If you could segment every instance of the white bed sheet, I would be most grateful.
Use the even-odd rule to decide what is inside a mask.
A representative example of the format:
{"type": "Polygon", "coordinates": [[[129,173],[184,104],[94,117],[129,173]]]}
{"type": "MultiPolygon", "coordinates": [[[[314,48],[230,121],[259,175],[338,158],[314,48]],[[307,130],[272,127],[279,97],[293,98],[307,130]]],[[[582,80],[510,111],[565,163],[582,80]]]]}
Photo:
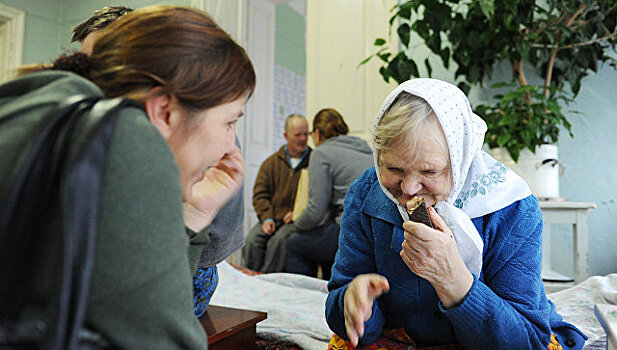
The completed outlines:
{"type": "Polygon", "coordinates": [[[333,334],[330,330],[325,320],[325,302],[327,294],[326,281],[305,276],[285,273],[266,274],[254,276],[247,275],[231,266],[226,262],[218,263],[219,283],[210,303],[214,305],[262,311],[269,313],[267,319],[257,324],[257,335],[265,339],[294,342],[304,349],[313,350],[325,350],[329,341],[333,334]]]}
{"type": "Polygon", "coordinates": [[[564,320],[576,326],[588,336],[589,338],[585,345],[585,349],[593,349],[606,348],[606,335],[598,321],[594,313],[594,304],[600,303],[617,305],[617,274],[611,274],[604,276],[595,276],[591,277],[577,285],[558,292],[552,293],[547,296],[555,303],[557,311],[561,314],[564,320]]]}

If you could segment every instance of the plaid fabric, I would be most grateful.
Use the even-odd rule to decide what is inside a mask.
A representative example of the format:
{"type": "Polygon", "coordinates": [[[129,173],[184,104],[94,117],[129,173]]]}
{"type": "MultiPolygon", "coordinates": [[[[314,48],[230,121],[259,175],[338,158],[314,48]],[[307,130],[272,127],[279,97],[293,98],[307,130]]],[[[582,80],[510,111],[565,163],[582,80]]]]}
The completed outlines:
{"type": "MultiPolygon", "coordinates": [[[[418,348],[415,343],[405,332],[403,328],[399,328],[400,329],[386,330],[373,344],[367,345],[362,345],[358,347],[354,347],[351,343],[346,341],[342,338],[335,334],[330,341],[328,345],[328,350],[460,350],[465,348],[459,344],[451,344],[428,347],[418,348]]],[[[553,333],[547,350],[563,350],[563,349],[557,340],[553,333]]]]}
{"type": "Polygon", "coordinates": [[[206,311],[210,300],[218,284],[219,279],[217,267],[215,265],[207,268],[198,267],[193,277],[194,308],[194,313],[197,318],[201,317],[206,311]]]}

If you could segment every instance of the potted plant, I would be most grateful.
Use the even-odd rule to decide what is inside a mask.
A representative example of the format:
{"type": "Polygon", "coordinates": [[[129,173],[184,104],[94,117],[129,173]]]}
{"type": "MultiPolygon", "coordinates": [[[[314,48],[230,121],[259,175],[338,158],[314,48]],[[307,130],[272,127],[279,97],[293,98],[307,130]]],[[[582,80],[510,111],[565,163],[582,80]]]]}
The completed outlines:
{"type": "MultiPolygon", "coordinates": [[[[617,45],[617,0],[549,0],[538,2],[531,0],[496,1],[492,0],[449,1],[445,0],[409,0],[400,2],[392,9],[393,14],[390,20],[391,29],[395,27],[399,42],[390,48],[386,39],[379,38],[373,43],[379,50],[360,64],[376,57],[383,62],[379,72],[387,82],[391,78],[399,82],[421,76],[411,43],[413,36],[417,36],[441,61],[445,68],[449,68],[451,60],[456,63],[453,79],[467,93],[472,86],[484,87],[491,80],[493,71],[498,64],[510,64],[512,80],[491,85],[488,91],[495,91],[493,101],[475,105],[474,110],[486,121],[488,128],[485,141],[491,148],[503,147],[516,163],[523,152],[532,154],[545,144],[555,144],[561,132],[566,131],[571,137],[570,124],[562,108],[572,101],[580,90],[582,79],[597,70],[599,64],[605,62],[617,68],[617,60],[612,55],[617,45]]],[[[429,57],[422,60],[428,77],[433,73],[429,57]]]]}

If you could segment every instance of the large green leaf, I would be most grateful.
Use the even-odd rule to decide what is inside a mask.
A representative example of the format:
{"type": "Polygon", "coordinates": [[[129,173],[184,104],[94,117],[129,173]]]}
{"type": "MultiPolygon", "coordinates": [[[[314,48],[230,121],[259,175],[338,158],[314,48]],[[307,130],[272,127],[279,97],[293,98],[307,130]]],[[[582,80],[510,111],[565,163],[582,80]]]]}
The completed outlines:
{"type": "Polygon", "coordinates": [[[411,12],[413,4],[413,1],[408,1],[399,5],[398,16],[399,17],[409,20],[411,17],[411,12]]]}
{"type": "Polygon", "coordinates": [[[406,23],[402,23],[397,29],[397,33],[399,37],[402,44],[406,47],[410,46],[409,45],[411,31],[410,26],[406,23]]]}
{"type": "Polygon", "coordinates": [[[382,38],[376,38],[374,44],[374,46],[384,46],[382,45],[386,44],[386,40],[382,38]]]}
{"type": "Polygon", "coordinates": [[[395,70],[397,73],[395,79],[400,83],[401,83],[413,77],[419,77],[418,69],[416,64],[413,60],[403,57],[397,61],[395,65],[395,70]]]}
{"type": "Polygon", "coordinates": [[[444,66],[447,70],[449,67],[449,61],[450,53],[450,49],[447,47],[440,51],[440,56],[444,65],[444,66]]]}
{"type": "Polygon", "coordinates": [[[412,29],[423,39],[426,41],[430,38],[430,31],[428,25],[425,21],[421,20],[416,20],[412,25],[412,29]]]}
{"type": "Polygon", "coordinates": [[[509,140],[511,136],[509,135],[511,134],[501,134],[497,139],[497,143],[498,147],[503,147],[509,140]]]}
{"type": "Polygon", "coordinates": [[[388,52],[386,53],[378,53],[377,56],[384,62],[389,62],[389,58],[391,55],[392,54],[388,52]]]}
{"type": "Polygon", "coordinates": [[[430,63],[428,58],[426,58],[424,62],[425,66],[427,70],[427,76],[430,77],[432,76],[432,67],[430,63]]]}
{"type": "Polygon", "coordinates": [[[386,83],[389,83],[390,76],[389,71],[386,66],[382,66],[381,68],[380,66],[379,72],[386,83]]]}
{"type": "Polygon", "coordinates": [[[516,124],[519,120],[519,117],[516,115],[507,115],[505,116],[499,120],[498,125],[499,126],[503,126],[516,124]]]}
{"type": "Polygon", "coordinates": [[[493,14],[495,10],[495,7],[494,0],[478,0],[479,4],[483,13],[487,19],[490,19],[493,14]]]}

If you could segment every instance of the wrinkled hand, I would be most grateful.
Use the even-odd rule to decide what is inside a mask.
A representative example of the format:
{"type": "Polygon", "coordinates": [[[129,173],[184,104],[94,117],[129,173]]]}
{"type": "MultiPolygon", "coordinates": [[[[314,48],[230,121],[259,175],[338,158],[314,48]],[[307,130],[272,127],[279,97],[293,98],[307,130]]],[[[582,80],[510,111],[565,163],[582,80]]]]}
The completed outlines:
{"type": "Polygon", "coordinates": [[[283,222],[286,224],[290,224],[288,223],[292,222],[293,216],[293,211],[291,211],[286,213],[283,219],[283,222]]]}
{"type": "Polygon", "coordinates": [[[192,187],[192,192],[190,197],[184,204],[186,224],[192,229],[198,231],[209,225],[216,214],[238,191],[241,187],[243,182],[245,165],[244,160],[239,148],[235,147],[234,153],[225,155],[215,166],[208,168],[203,179],[192,187]]]}
{"type": "Polygon", "coordinates": [[[459,252],[457,244],[451,231],[444,221],[437,213],[433,207],[429,207],[429,215],[435,230],[423,224],[408,221],[403,224],[405,231],[405,237],[400,254],[403,260],[412,272],[430,282],[436,291],[445,308],[453,307],[461,303],[473,284],[473,277],[466,267],[459,252]]]}
{"type": "Polygon", "coordinates": [[[261,228],[262,232],[267,235],[271,235],[275,231],[276,227],[274,222],[270,221],[265,221],[267,222],[262,223],[261,228]]]}
{"type": "Polygon", "coordinates": [[[345,293],[344,298],[344,311],[345,325],[349,341],[356,347],[359,340],[364,334],[364,323],[372,316],[372,308],[374,299],[378,297],[383,293],[389,291],[389,284],[386,278],[377,274],[363,274],[355,277],[350,284],[345,293]]]}

